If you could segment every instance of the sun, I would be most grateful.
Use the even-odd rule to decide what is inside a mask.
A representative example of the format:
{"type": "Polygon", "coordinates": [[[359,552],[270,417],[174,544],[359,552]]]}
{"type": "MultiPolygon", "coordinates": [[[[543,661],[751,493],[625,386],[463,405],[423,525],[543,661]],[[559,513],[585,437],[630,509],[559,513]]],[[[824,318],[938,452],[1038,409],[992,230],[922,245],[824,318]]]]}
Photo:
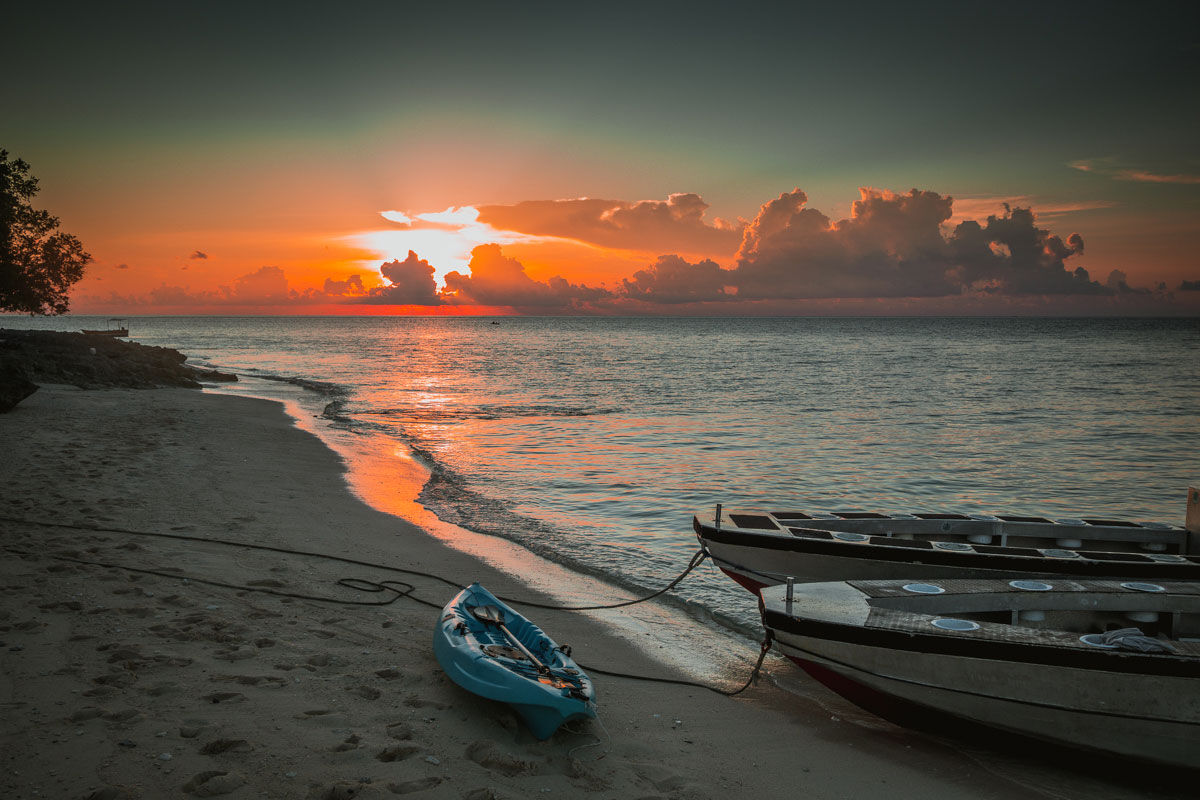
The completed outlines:
{"type": "MultiPolygon", "coordinates": [[[[469,273],[469,264],[472,250],[481,244],[494,243],[503,245],[518,242],[539,241],[544,238],[498,229],[478,221],[479,211],[470,205],[458,207],[451,206],[443,211],[412,214],[393,210],[380,212],[381,216],[400,227],[367,231],[349,237],[355,244],[377,253],[381,261],[404,260],[410,250],[434,266],[434,277],[440,287],[444,285],[444,276],[449,272],[469,273]]],[[[376,270],[379,264],[371,264],[376,270]]]]}

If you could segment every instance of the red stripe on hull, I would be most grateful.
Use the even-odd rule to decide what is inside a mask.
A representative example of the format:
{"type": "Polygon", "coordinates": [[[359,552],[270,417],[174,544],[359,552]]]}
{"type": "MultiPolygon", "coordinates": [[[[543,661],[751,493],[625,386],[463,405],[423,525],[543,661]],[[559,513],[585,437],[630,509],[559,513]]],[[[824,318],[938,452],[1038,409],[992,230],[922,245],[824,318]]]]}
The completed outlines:
{"type": "Polygon", "coordinates": [[[727,576],[754,594],[759,595],[762,588],[764,588],[769,585],[740,574],[724,567],[719,567],[727,576]]]}
{"type": "Polygon", "coordinates": [[[789,655],[788,657],[813,678],[828,688],[866,711],[902,726],[926,730],[944,731],[948,725],[966,722],[960,718],[879,691],[849,678],[820,664],[789,655]]]}

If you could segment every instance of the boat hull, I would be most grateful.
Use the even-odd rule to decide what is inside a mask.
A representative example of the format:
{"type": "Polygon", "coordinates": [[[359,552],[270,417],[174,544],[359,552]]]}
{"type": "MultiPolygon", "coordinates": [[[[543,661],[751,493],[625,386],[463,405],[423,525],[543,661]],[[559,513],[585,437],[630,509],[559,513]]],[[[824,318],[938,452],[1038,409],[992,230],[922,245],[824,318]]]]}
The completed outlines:
{"type": "Polygon", "coordinates": [[[889,579],[899,577],[937,579],[989,579],[1019,574],[1038,577],[1113,578],[1160,581],[1200,581],[1200,557],[1158,550],[1183,548],[1187,532],[1165,526],[1128,531],[1115,525],[1101,526],[988,522],[973,520],[951,524],[943,520],[901,519],[808,520],[805,524],[822,525],[826,528],[801,528],[782,524],[769,514],[731,514],[722,517],[722,526],[698,514],[692,522],[697,538],[716,564],[728,576],[752,592],[785,582],[789,576],[798,582],[889,579]],[[1083,541],[1126,550],[1097,551],[1063,546],[1083,541]],[[1124,531],[1130,540],[1105,539],[1124,531]],[[1008,547],[1009,531],[1017,531],[1010,536],[1022,545],[1008,547]],[[1142,546],[1156,549],[1145,552],[1133,552],[1142,546]],[[981,544],[983,538],[1004,544],[981,544]]]}
{"type": "MultiPolygon", "coordinates": [[[[954,732],[983,727],[1083,750],[1094,750],[1186,769],[1200,769],[1200,659],[1190,650],[1172,655],[1120,652],[1082,644],[1076,635],[1007,625],[1008,637],[993,635],[994,624],[963,633],[936,632],[929,622],[938,615],[936,597],[913,600],[925,604],[926,616],[880,610],[863,596],[868,582],[811,584],[797,590],[790,613],[781,586],[763,592],[763,624],[774,637],[776,649],[833,691],[869,711],[908,727],[954,732]]],[[[1077,608],[1116,606],[1123,598],[1142,599],[1132,592],[1087,593],[1088,586],[1075,583],[1069,590],[1082,596],[1077,608]]],[[[1030,592],[1016,602],[1043,603],[1048,594],[1030,592]]],[[[1195,585],[1190,586],[1191,599],[1176,606],[1195,614],[1195,585]]],[[[960,607],[984,608],[972,600],[958,601],[960,607]]]]}
{"type": "MultiPolygon", "coordinates": [[[[1180,714],[1178,708],[1158,706],[1152,710],[1119,700],[1127,698],[1147,699],[1149,694],[1136,677],[1099,674],[1090,670],[1062,670],[1048,688],[1044,667],[907,654],[907,664],[897,664],[894,651],[779,635],[777,649],[828,688],[866,710],[904,726],[939,732],[980,726],[1078,749],[1101,751],[1177,767],[1200,769],[1200,720],[1180,714]],[[1071,709],[1064,701],[1084,706],[1071,709]]],[[[1170,707],[1186,690],[1195,693],[1193,678],[1155,679],[1154,690],[1170,707]]]]}
{"type": "Polygon", "coordinates": [[[476,583],[460,592],[445,607],[435,630],[433,642],[435,655],[449,678],[463,688],[481,697],[506,703],[514,709],[538,739],[548,739],[564,722],[594,717],[596,712],[594,686],[578,665],[540,629],[476,583]],[[511,641],[495,626],[482,623],[470,612],[474,606],[494,606],[503,612],[507,626],[518,640],[551,670],[549,675],[539,674],[529,661],[516,653],[511,641]]]}

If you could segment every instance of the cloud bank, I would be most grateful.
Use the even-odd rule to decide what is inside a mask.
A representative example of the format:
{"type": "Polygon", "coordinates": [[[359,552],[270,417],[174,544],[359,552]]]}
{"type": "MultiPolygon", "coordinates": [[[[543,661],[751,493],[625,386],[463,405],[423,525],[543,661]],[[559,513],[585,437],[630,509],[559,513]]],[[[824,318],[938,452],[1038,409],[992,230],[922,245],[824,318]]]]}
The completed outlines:
{"type": "Polygon", "coordinates": [[[808,206],[806,194],[798,188],[764,204],[745,231],[731,276],[740,299],[789,298],[939,297],[976,292],[1007,295],[1046,294],[1104,294],[1110,291],[1090,278],[1084,269],[1067,270],[1066,260],[1083,252],[1085,242],[1076,232],[1065,240],[1037,226],[1031,209],[1006,207],[1004,216],[989,215],[983,224],[973,220],[961,222],[947,238],[942,227],[952,216],[952,198],[916,188],[903,195],[864,187],[848,218],[835,222],[808,206]]]}
{"type": "MultiPolygon", "coordinates": [[[[954,218],[954,198],[917,188],[903,193],[864,187],[846,219],[834,220],[809,205],[806,193],[798,188],[763,203],[753,220],[733,226],[705,222],[706,203],[696,194],[672,194],[667,200],[632,203],[598,200],[531,201],[510,206],[467,207],[418,216],[421,224],[454,228],[487,218],[490,225],[518,228],[532,235],[569,237],[615,248],[649,247],[667,242],[680,244],[613,285],[590,286],[558,276],[544,280],[533,279],[518,259],[504,253],[499,242],[479,244],[470,251],[468,265],[447,272],[439,288],[434,264],[410,248],[405,258],[379,264],[379,273],[326,279],[321,288],[292,289],[281,268],[267,265],[215,290],[196,292],[165,284],[142,298],[115,298],[129,305],[216,306],[379,305],[453,309],[494,308],[529,313],[738,313],[766,309],[773,313],[818,313],[831,308],[863,310],[891,308],[907,313],[931,309],[950,314],[957,307],[1002,312],[1006,309],[1107,308],[1103,303],[1160,303],[1175,300],[1164,284],[1152,289],[1131,286],[1124,271],[1114,269],[1102,283],[1077,264],[1086,250],[1081,234],[1061,236],[1040,225],[1032,209],[1005,204],[1003,213],[989,214],[983,220],[954,218]],[[708,244],[718,240],[731,253],[727,262],[685,256],[701,249],[696,237],[708,244]]],[[[1183,281],[1177,291],[1187,298],[1200,291],[1200,281],[1183,281]]],[[[411,218],[389,211],[398,225],[411,218]]]]}
{"type": "Polygon", "coordinates": [[[708,204],[696,193],[675,193],[663,201],[648,200],[635,202],[584,198],[575,199],[526,201],[512,205],[486,205],[478,207],[479,221],[500,229],[515,231],[529,235],[562,237],[607,247],[634,250],[733,253],[740,239],[741,223],[730,223],[717,218],[711,224],[704,219],[708,204]]]}

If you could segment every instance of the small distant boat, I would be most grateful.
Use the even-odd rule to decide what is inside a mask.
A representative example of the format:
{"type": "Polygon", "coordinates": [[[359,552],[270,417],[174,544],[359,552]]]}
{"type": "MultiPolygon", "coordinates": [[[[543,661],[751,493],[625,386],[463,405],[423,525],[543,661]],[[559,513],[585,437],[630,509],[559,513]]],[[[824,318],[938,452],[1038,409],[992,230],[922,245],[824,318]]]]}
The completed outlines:
{"type": "MultiPolygon", "coordinates": [[[[944,513],[890,514],[863,512],[724,510],[718,504],[716,511],[698,512],[693,519],[693,529],[719,569],[752,592],[784,582],[789,576],[797,581],[828,581],[906,577],[933,578],[991,578],[1021,574],[1029,575],[1200,581],[1200,533],[1189,536],[1189,529],[1166,524],[1094,518],[1052,519],[1029,516],[944,513]]],[[[1189,489],[1189,520],[1200,505],[1200,493],[1189,489]]]]}
{"type": "Polygon", "coordinates": [[[112,318],[108,320],[109,328],[100,330],[84,329],[81,332],[86,335],[121,337],[129,337],[129,330],[123,319],[112,318]]]}
{"type": "Polygon", "coordinates": [[[455,596],[444,608],[434,636],[435,655],[448,676],[461,687],[480,696],[509,704],[515,709],[538,739],[548,739],[564,722],[596,716],[595,689],[590,679],[570,657],[570,647],[556,645],[540,628],[507,606],[478,583],[474,583],[455,596]]]}
{"type": "Polygon", "coordinates": [[[762,623],[774,637],[776,648],[823,684],[867,710],[904,725],[928,729],[950,729],[959,734],[981,726],[1064,745],[1193,769],[1200,768],[1200,584],[1021,579],[1010,580],[868,581],[779,585],[761,591],[762,623]]]}

